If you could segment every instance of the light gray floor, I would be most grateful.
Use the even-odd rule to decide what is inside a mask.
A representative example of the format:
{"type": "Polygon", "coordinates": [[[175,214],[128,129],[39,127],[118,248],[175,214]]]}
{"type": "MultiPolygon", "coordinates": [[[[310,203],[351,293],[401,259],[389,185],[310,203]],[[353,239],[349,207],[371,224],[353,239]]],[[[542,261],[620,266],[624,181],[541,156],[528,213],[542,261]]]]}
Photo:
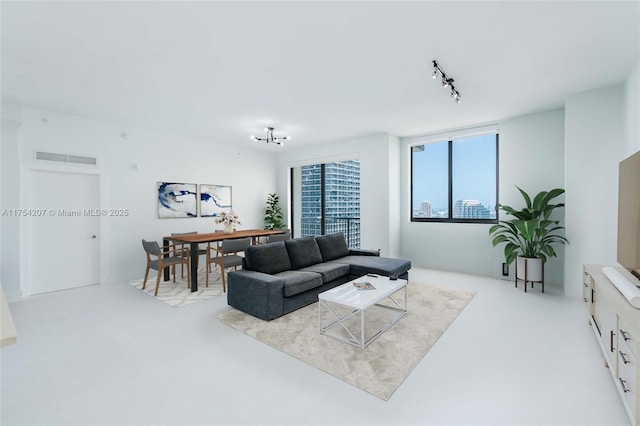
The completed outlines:
{"type": "Polygon", "coordinates": [[[96,286],[36,296],[10,305],[19,335],[17,344],[1,349],[1,425],[139,425],[146,424],[201,425],[435,425],[458,424],[487,425],[625,425],[630,423],[607,370],[592,330],[588,327],[585,303],[548,292],[543,295],[538,289],[526,294],[506,281],[413,268],[410,281],[475,290],[478,294],[388,401],[384,401],[219,323],[214,316],[227,308],[224,296],[181,308],[172,308],[125,284],[96,286]]]}

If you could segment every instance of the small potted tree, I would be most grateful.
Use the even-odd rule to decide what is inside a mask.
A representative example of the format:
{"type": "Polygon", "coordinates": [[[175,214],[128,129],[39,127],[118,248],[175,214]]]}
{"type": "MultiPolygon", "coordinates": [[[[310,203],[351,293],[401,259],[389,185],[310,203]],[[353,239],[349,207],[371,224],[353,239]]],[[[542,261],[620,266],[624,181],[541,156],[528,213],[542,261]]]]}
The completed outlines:
{"type": "Polygon", "coordinates": [[[267,204],[264,220],[265,224],[265,230],[274,230],[281,229],[285,227],[283,220],[283,214],[281,209],[279,205],[279,197],[274,193],[269,193],[268,196],[266,204],[267,204]]]}
{"type": "Polygon", "coordinates": [[[505,242],[504,255],[508,266],[516,259],[516,286],[518,279],[525,281],[525,291],[527,282],[544,282],[544,263],[550,258],[558,256],[552,245],[569,243],[567,239],[558,233],[565,228],[559,225],[559,221],[549,219],[555,209],[564,207],[564,203],[554,204],[549,203],[554,199],[564,193],[564,189],[558,188],[538,193],[533,199],[523,190],[516,186],[524,198],[525,206],[520,211],[506,205],[498,204],[497,208],[514,217],[507,220],[501,220],[490,228],[489,232],[493,237],[492,243],[494,247],[505,242]]]}

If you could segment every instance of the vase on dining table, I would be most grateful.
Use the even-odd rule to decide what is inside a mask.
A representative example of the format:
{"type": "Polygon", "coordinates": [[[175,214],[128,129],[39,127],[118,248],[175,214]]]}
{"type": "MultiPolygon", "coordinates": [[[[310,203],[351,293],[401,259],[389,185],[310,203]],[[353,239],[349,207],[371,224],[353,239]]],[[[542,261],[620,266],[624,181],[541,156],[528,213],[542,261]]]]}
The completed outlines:
{"type": "Polygon", "coordinates": [[[223,233],[229,234],[233,232],[233,228],[232,224],[225,224],[223,233]]]}

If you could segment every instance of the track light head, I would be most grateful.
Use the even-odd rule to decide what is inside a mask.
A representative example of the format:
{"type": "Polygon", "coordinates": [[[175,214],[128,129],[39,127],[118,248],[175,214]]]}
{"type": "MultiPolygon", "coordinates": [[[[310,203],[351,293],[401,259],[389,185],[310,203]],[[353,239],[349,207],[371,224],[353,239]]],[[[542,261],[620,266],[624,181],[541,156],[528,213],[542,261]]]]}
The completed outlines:
{"type": "Polygon", "coordinates": [[[455,102],[459,104],[461,100],[460,99],[460,94],[455,88],[453,84],[455,79],[449,78],[446,74],[438,64],[436,60],[432,61],[434,69],[432,74],[432,78],[437,78],[439,74],[441,77],[441,83],[442,87],[446,88],[450,88],[450,95],[454,98],[455,102]]]}

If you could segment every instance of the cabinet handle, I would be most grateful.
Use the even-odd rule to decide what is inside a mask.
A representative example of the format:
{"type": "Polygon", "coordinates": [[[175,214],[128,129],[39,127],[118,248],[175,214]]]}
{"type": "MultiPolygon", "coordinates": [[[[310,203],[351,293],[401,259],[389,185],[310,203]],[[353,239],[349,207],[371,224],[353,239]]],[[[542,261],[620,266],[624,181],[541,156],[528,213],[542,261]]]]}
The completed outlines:
{"type": "Polygon", "coordinates": [[[626,357],[626,353],[625,355],[622,351],[619,351],[619,354],[624,364],[629,364],[629,362],[626,357]]]}
{"type": "Polygon", "coordinates": [[[621,378],[620,378],[618,379],[621,385],[622,389],[624,393],[627,393],[631,390],[627,388],[625,384],[627,382],[621,378]]]}
{"type": "Polygon", "coordinates": [[[596,302],[595,301],[594,292],[595,292],[593,288],[591,290],[591,302],[592,304],[596,302]]]}
{"type": "Polygon", "coordinates": [[[612,329],[610,332],[610,352],[612,352],[613,353],[615,349],[614,346],[614,338],[615,334],[612,329]]]}
{"type": "Polygon", "coordinates": [[[627,341],[632,340],[628,337],[627,336],[627,332],[626,332],[621,329],[619,330],[621,335],[625,341],[627,341]]]}

